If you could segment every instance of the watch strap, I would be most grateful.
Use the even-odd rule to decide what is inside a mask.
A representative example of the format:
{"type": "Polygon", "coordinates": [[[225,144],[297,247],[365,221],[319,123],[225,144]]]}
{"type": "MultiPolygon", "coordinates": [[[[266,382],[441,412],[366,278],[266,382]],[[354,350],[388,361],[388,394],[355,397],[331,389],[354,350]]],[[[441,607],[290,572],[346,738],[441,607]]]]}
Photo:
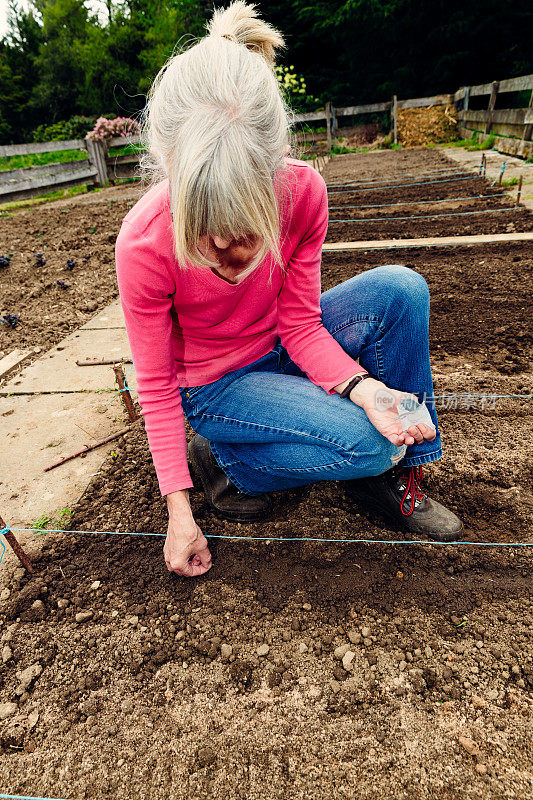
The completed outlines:
{"type": "Polygon", "coordinates": [[[344,398],[348,397],[352,389],[359,383],[364,379],[372,377],[369,373],[365,372],[366,373],[361,373],[357,375],[353,378],[351,380],[345,388],[340,394],[340,398],[344,398]]]}

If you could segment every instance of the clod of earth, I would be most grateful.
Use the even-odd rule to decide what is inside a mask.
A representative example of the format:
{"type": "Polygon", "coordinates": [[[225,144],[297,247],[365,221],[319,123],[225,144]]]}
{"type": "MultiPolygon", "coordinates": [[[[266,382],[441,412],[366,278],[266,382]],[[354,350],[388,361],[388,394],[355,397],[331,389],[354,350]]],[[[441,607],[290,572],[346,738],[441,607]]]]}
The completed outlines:
{"type": "Polygon", "coordinates": [[[9,328],[14,329],[19,323],[20,319],[19,315],[7,313],[0,317],[0,321],[9,328]]]}

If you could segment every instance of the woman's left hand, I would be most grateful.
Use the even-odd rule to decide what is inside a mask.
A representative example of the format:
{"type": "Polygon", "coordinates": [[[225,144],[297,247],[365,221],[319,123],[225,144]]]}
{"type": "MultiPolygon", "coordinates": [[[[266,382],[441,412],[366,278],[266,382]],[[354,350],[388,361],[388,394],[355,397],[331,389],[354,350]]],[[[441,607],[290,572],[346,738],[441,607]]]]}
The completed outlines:
{"type": "Polygon", "coordinates": [[[363,409],[370,421],[379,432],[394,444],[398,446],[405,445],[409,446],[415,443],[421,444],[424,440],[431,441],[436,438],[436,428],[425,424],[412,425],[404,432],[398,407],[404,398],[412,398],[418,403],[417,398],[412,394],[388,388],[384,383],[373,378],[368,378],[359,382],[350,393],[350,400],[363,409]]]}

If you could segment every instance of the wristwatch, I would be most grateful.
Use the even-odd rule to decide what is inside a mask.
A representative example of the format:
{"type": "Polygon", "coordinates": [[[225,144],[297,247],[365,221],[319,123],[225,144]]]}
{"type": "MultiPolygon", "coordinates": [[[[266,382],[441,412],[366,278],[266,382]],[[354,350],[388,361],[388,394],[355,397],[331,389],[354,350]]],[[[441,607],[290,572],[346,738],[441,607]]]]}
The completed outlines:
{"type": "Polygon", "coordinates": [[[349,396],[351,390],[363,380],[367,378],[373,377],[367,372],[365,373],[361,373],[355,376],[348,384],[345,388],[340,394],[340,398],[345,398],[349,396]]]}

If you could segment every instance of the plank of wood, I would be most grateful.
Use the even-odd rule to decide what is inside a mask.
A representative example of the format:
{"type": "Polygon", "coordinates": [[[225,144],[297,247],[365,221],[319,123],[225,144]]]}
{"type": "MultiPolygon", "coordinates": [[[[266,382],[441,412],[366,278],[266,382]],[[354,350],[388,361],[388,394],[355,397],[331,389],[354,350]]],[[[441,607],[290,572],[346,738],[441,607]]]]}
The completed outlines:
{"type": "Polygon", "coordinates": [[[362,250],[403,249],[421,247],[436,247],[460,245],[470,245],[505,242],[526,241],[533,241],[533,232],[520,232],[516,233],[473,235],[466,235],[454,237],[439,237],[416,239],[407,239],[373,240],[333,243],[323,243],[322,252],[362,250]]]}
{"type": "Polygon", "coordinates": [[[0,360],[0,378],[7,374],[8,372],[21,363],[35,351],[31,350],[23,350],[15,349],[0,360]]]}
{"type": "Polygon", "coordinates": [[[390,110],[391,106],[390,100],[385,102],[361,105],[344,107],[336,109],[336,116],[342,116],[355,115],[367,113],[372,113],[386,111],[390,110]]]}
{"type": "MultiPolygon", "coordinates": [[[[529,89],[533,89],[533,74],[522,76],[516,78],[503,80],[499,82],[499,92],[506,92],[521,91],[529,89]]],[[[492,91],[493,82],[488,83],[471,87],[471,96],[490,95],[492,91]]]]}
{"type": "Polygon", "coordinates": [[[54,163],[32,167],[22,168],[6,171],[0,171],[0,185],[13,185],[18,182],[35,178],[48,177],[57,173],[70,172],[76,172],[90,167],[90,163],[87,158],[82,160],[54,163]]]}
{"type": "Polygon", "coordinates": [[[120,146],[124,146],[130,144],[136,144],[140,143],[140,137],[137,135],[133,135],[129,136],[114,137],[106,141],[108,147],[120,146]]]}
{"type": "Polygon", "coordinates": [[[106,157],[106,163],[108,167],[124,164],[134,164],[138,163],[139,159],[138,155],[134,154],[127,154],[118,156],[110,155],[106,157]]]}
{"type": "Polygon", "coordinates": [[[64,173],[60,173],[55,176],[39,178],[6,185],[0,185],[0,203],[5,203],[14,200],[32,196],[39,193],[56,188],[65,188],[68,186],[78,185],[82,183],[94,183],[94,178],[96,175],[96,169],[90,166],[89,168],[77,171],[72,170],[64,173]]]}
{"type": "Polygon", "coordinates": [[[454,94],[440,94],[432,97],[408,99],[409,100],[397,101],[398,108],[404,109],[428,107],[432,106],[447,105],[454,102],[454,94]]]}
{"type": "Polygon", "coordinates": [[[533,121],[533,112],[529,109],[499,109],[497,110],[470,110],[459,112],[458,115],[459,120],[466,122],[482,122],[487,123],[491,121],[495,124],[500,124],[523,125],[533,121]]]}
{"type": "Polygon", "coordinates": [[[326,119],[326,114],[325,109],[318,111],[305,113],[295,114],[294,117],[295,122],[315,121],[324,120],[326,119]]]}
{"type": "Polygon", "coordinates": [[[76,140],[55,141],[40,143],[30,143],[0,146],[0,157],[4,157],[17,155],[32,154],[44,152],[52,152],[64,150],[86,149],[86,143],[84,139],[76,140]]]}

